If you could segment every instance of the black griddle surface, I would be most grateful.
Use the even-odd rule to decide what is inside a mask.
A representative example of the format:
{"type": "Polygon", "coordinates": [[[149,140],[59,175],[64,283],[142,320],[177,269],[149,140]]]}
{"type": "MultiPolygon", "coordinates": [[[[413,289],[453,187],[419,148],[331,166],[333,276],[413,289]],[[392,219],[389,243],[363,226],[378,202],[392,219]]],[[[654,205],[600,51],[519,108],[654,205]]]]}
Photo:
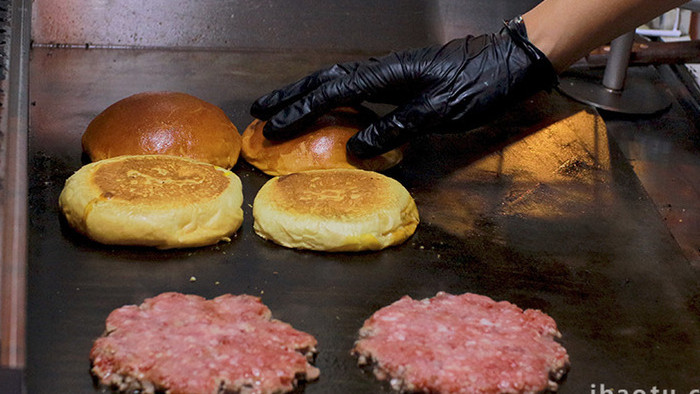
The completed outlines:
{"type": "MultiPolygon", "coordinates": [[[[405,244],[379,252],[334,254],[290,250],[262,240],[253,233],[251,207],[256,191],[269,178],[242,161],[234,169],[243,182],[245,222],[233,242],[195,249],[164,251],[98,245],[76,234],[61,220],[56,202],[65,179],[82,165],[80,136],[91,119],[110,104],[133,93],[150,90],[175,90],[189,93],[222,107],[241,132],[251,120],[247,107],[257,96],[329,63],[358,57],[343,54],[53,49],[36,47],[32,52],[29,168],[28,354],[26,374],[28,393],[95,393],[88,355],[93,340],[103,332],[105,319],[111,310],[169,290],[211,297],[226,293],[257,295],[270,307],[274,316],[316,336],[320,345],[316,364],[321,370],[321,379],[306,386],[306,393],[369,393],[391,391],[357,366],[349,351],[364,320],[376,310],[407,294],[415,298],[430,297],[441,291],[454,293],[473,292],[512,302],[524,308],[538,308],[556,319],[573,366],[560,393],[581,393],[604,387],[651,390],[653,386],[685,392],[700,387],[700,329],[697,273],[692,270],[614,143],[601,132],[594,142],[610,167],[587,168],[567,178],[529,169],[507,171],[507,159],[496,172],[481,170],[480,162],[510,155],[527,158],[535,144],[517,145],[538,130],[586,109],[551,92],[508,110],[496,124],[466,135],[423,137],[410,146],[405,163],[387,173],[405,185],[416,199],[422,221],[415,235],[405,244]]],[[[550,151],[551,160],[566,163],[566,147],[550,151]]]]}

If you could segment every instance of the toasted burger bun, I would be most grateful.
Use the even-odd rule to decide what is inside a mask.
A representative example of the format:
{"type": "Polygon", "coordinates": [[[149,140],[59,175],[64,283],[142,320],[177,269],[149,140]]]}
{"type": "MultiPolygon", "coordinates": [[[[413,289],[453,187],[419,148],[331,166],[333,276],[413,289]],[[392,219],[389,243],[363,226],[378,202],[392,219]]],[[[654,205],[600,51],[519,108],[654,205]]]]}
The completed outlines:
{"type": "Polygon", "coordinates": [[[414,200],[403,186],[395,180],[375,172],[353,169],[329,169],[308,171],[272,178],[258,192],[253,204],[254,230],[261,237],[287,247],[325,251],[350,251],[377,250],[402,243],[413,234],[419,222],[418,212],[414,200]]]}
{"type": "Polygon", "coordinates": [[[321,116],[303,133],[292,139],[284,141],[270,141],[263,136],[263,127],[266,122],[256,119],[244,130],[241,154],[245,160],[267,174],[275,176],[315,169],[354,168],[376,171],[382,171],[399,163],[403,157],[402,149],[396,149],[374,158],[360,160],[347,154],[346,143],[354,134],[368,126],[377,116],[369,110],[360,111],[349,107],[341,107],[321,116]]]}
{"type": "Polygon", "coordinates": [[[151,246],[163,249],[203,246],[226,240],[240,227],[243,219],[241,182],[235,174],[228,170],[208,164],[181,157],[162,155],[142,155],[138,156],[123,156],[99,161],[84,166],[68,178],[59,199],[59,205],[69,224],[81,233],[98,242],[106,244],[151,246]]]}
{"type": "Polygon", "coordinates": [[[241,137],[236,128],[221,109],[214,105],[188,94],[175,92],[144,92],[127,97],[111,105],[93,119],[82,136],[82,148],[93,161],[124,155],[163,154],[187,157],[229,169],[233,167],[238,160],[241,144],[241,137]]]}

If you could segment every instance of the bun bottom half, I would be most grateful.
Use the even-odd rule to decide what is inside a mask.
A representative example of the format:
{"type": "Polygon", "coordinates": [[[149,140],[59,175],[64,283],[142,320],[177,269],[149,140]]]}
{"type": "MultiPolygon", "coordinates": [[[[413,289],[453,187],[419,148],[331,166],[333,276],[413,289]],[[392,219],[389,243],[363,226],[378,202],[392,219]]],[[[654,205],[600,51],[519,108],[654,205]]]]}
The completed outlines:
{"type": "Polygon", "coordinates": [[[308,171],[272,178],[260,189],[253,204],[254,230],[261,237],[286,247],[319,251],[338,252],[377,250],[402,243],[414,233],[420,219],[415,202],[408,192],[398,181],[375,172],[353,169],[329,169],[308,171]]]}
{"type": "Polygon", "coordinates": [[[67,179],[59,198],[59,206],[68,223],[79,232],[93,240],[104,244],[146,246],[166,249],[204,246],[228,240],[242,225],[243,215],[241,207],[243,199],[240,179],[232,172],[216,166],[182,157],[159,155],[140,155],[136,156],[123,156],[99,161],[84,166],[67,179]]]}

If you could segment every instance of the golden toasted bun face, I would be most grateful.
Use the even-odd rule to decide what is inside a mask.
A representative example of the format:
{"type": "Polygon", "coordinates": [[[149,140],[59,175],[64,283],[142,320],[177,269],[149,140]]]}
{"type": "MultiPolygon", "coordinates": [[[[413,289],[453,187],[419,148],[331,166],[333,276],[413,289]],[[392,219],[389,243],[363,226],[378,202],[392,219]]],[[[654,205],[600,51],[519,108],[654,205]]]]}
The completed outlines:
{"type": "Polygon", "coordinates": [[[241,144],[241,137],[236,128],[220,108],[196,97],[184,93],[174,92],[144,92],[127,97],[111,105],[93,119],[82,136],[82,148],[93,161],[124,155],[162,154],[187,157],[229,169],[233,167],[238,160],[241,144]]]}
{"type": "Polygon", "coordinates": [[[243,218],[241,206],[243,200],[241,182],[233,172],[219,167],[182,157],[162,155],[140,155],[136,156],[123,156],[103,160],[85,165],[68,178],[59,199],[59,205],[69,224],[81,233],[98,242],[105,244],[150,246],[163,249],[203,246],[224,240],[228,241],[241,225],[243,218]]]}
{"type": "Polygon", "coordinates": [[[323,251],[350,251],[377,250],[402,243],[413,234],[419,222],[419,215],[414,201],[408,192],[398,181],[375,172],[353,169],[329,169],[308,171],[272,178],[259,190],[253,204],[254,230],[261,237],[287,247],[323,251]]]}
{"type": "Polygon", "coordinates": [[[245,160],[267,174],[275,176],[316,169],[355,168],[376,171],[382,171],[399,163],[403,157],[402,149],[396,149],[374,158],[360,160],[347,154],[346,143],[354,134],[368,126],[377,116],[367,110],[363,111],[348,107],[341,107],[321,116],[303,133],[292,139],[284,141],[270,141],[263,136],[263,127],[266,122],[256,119],[243,132],[241,154],[245,160]]]}

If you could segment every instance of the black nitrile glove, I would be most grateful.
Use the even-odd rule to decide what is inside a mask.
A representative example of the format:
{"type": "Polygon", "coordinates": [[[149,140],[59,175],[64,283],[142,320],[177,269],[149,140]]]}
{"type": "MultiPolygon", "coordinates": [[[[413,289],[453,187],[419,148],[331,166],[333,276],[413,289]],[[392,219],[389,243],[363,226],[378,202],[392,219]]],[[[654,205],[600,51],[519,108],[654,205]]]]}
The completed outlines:
{"type": "Polygon", "coordinates": [[[551,88],[557,81],[556,73],[546,56],[528,41],[523,19],[519,17],[511,21],[498,33],[454,40],[445,45],[395,53],[361,62],[338,64],[316,72],[288,86],[259,98],[251,107],[251,113],[254,117],[268,121],[263,129],[265,137],[272,140],[289,138],[319,115],[337,106],[358,104],[363,101],[392,104],[397,108],[350,139],[347,146],[349,152],[360,158],[371,157],[395,148],[421,133],[445,133],[465,131],[485,123],[498,111],[504,110],[507,103],[524,98],[540,90],[551,88]]]}

